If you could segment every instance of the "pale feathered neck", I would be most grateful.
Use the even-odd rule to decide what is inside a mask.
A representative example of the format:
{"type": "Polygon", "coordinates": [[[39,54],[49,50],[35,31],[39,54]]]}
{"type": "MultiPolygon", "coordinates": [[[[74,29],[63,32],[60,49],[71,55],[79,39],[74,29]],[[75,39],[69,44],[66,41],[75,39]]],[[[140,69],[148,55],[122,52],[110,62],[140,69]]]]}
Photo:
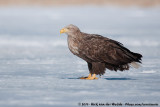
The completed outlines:
{"type": "Polygon", "coordinates": [[[78,31],[74,32],[68,33],[68,38],[79,39],[81,39],[83,36],[82,32],[78,31]]]}

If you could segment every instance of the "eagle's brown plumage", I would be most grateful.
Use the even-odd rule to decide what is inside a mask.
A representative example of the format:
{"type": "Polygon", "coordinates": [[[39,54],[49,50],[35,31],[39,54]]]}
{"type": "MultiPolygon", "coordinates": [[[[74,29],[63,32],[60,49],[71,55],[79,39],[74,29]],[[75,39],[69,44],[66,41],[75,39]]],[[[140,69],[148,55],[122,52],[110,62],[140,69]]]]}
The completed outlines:
{"type": "Polygon", "coordinates": [[[60,33],[66,33],[68,36],[68,46],[71,52],[75,55],[81,58],[87,62],[90,73],[91,74],[103,75],[105,72],[106,67],[107,69],[115,71],[119,70],[121,71],[125,70],[129,70],[130,66],[137,67],[140,65],[137,63],[141,63],[141,61],[142,55],[137,53],[132,52],[128,49],[124,47],[121,43],[111,39],[104,37],[100,35],[94,34],[90,34],[84,33],[79,30],[79,28],[74,25],[69,25],[60,31],[62,32],[60,33]]]}

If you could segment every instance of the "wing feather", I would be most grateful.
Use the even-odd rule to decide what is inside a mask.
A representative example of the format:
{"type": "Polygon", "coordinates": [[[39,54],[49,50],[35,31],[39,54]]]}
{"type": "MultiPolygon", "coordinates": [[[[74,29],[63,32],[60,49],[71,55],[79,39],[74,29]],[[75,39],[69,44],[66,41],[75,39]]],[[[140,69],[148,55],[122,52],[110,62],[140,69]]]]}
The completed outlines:
{"type": "Polygon", "coordinates": [[[88,62],[92,61],[93,62],[101,62],[110,64],[115,65],[125,65],[123,64],[131,63],[133,58],[132,57],[129,53],[130,51],[126,48],[121,43],[104,37],[99,35],[87,35],[84,39],[80,46],[79,47],[80,53],[79,57],[83,58],[83,59],[88,61],[88,62]]]}

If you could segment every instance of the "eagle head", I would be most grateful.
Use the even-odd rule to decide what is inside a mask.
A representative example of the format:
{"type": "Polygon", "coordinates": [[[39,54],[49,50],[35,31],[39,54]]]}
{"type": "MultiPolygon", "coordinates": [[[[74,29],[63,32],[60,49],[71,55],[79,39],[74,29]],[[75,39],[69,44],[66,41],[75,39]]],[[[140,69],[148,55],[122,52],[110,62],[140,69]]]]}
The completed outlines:
{"type": "Polygon", "coordinates": [[[71,35],[75,33],[80,32],[79,28],[76,26],[72,24],[69,25],[65,27],[60,30],[60,34],[65,33],[69,35],[71,35]]]}

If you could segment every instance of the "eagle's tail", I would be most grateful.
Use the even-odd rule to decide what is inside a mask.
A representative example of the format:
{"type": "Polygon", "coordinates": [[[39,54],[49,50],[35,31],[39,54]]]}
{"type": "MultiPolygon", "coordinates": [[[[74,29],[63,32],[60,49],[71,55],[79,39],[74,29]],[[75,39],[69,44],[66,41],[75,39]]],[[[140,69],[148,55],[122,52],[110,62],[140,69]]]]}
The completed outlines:
{"type": "Polygon", "coordinates": [[[132,56],[131,58],[134,60],[129,64],[129,65],[135,68],[137,68],[141,67],[140,62],[141,64],[142,56],[141,54],[131,52],[132,56]]]}
{"type": "Polygon", "coordinates": [[[107,68],[114,71],[121,70],[119,71],[129,70],[129,69],[131,66],[135,68],[139,68],[140,66],[140,64],[142,59],[142,55],[138,53],[131,52],[130,50],[126,48],[120,43],[116,41],[112,40],[109,41],[112,42],[117,46],[119,51],[116,52],[120,52],[116,54],[120,54],[118,55],[123,56],[122,58],[121,56],[121,61],[119,61],[118,65],[117,63],[115,64],[106,63],[106,68],[107,68]]]}
{"type": "Polygon", "coordinates": [[[141,67],[140,63],[136,62],[132,62],[131,64],[130,62],[130,66],[131,66],[137,69],[137,68],[141,67]]]}
{"type": "Polygon", "coordinates": [[[120,65],[122,64],[118,65],[114,65],[108,64],[106,62],[106,68],[107,68],[114,71],[121,70],[119,71],[129,70],[130,67],[138,68],[141,67],[140,62],[141,64],[142,55],[137,53],[134,53],[130,51],[129,51],[125,53],[128,57],[127,58],[128,62],[124,64],[120,65]]]}
{"type": "Polygon", "coordinates": [[[126,54],[129,58],[130,62],[127,63],[127,64],[120,66],[119,70],[121,71],[126,70],[128,70],[130,66],[136,68],[136,69],[142,66],[139,64],[141,64],[142,56],[141,54],[132,52],[130,51],[129,50],[126,54]]]}
{"type": "Polygon", "coordinates": [[[131,52],[131,58],[136,62],[137,62],[141,63],[142,57],[142,55],[140,54],[131,52]]]}

